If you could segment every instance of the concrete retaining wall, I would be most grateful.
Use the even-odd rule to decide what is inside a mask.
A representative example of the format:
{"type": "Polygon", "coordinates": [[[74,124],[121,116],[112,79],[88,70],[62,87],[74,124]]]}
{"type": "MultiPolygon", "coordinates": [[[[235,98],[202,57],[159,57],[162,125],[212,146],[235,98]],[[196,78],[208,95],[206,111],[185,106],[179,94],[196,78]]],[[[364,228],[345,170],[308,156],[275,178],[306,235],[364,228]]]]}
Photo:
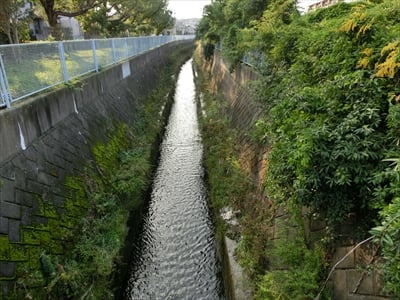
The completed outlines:
{"type": "Polygon", "coordinates": [[[162,68],[166,67],[168,57],[179,47],[186,49],[188,53],[192,52],[192,41],[179,41],[153,50],[120,65],[115,66],[88,77],[67,87],[34,97],[24,102],[18,103],[10,109],[0,111],[0,282],[1,286],[0,297],[8,293],[16,279],[16,274],[38,268],[40,254],[44,246],[55,254],[62,254],[61,240],[63,231],[71,229],[72,220],[78,217],[84,207],[79,203],[77,193],[71,186],[66,187],[66,181],[69,176],[79,175],[86,162],[93,160],[92,147],[98,143],[108,140],[110,134],[121,122],[129,125],[135,122],[135,105],[146,98],[162,79],[159,75],[162,68]]]}
{"type": "Polygon", "coordinates": [[[262,114],[262,109],[261,105],[256,103],[249,87],[248,84],[260,78],[259,74],[252,71],[251,68],[244,64],[238,65],[234,72],[230,73],[228,67],[220,56],[216,55],[215,54],[211,68],[211,73],[213,74],[211,86],[223,94],[226,100],[230,102],[231,115],[231,119],[235,127],[241,130],[241,132],[248,132],[250,129],[262,114]]]}

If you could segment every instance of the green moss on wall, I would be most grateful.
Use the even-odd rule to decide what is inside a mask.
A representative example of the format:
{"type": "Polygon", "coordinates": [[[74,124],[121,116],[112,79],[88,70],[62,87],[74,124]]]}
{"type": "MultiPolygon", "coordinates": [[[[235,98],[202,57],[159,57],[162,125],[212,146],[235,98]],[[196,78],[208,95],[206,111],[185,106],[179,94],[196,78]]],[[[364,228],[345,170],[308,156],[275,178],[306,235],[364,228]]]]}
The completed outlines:
{"type": "MultiPolygon", "coordinates": [[[[18,262],[16,290],[8,299],[20,299],[26,297],[32,297],[36,299],[43,299],[49,297],[59,297],[63,298],[77,297],[91,291],[92,298],[112,298],[110,282],[109,278],[115,267],[114,261],[123,245],[127,230],[126,223],[129,213],[126,209],[127,205],[121,205],[130,198],[120,199],[114,187],[108,185],[121,167],[120,155],[127,151],[133,136],[127,133],[132,130],[125,124],[119,124],[115,135],[108,133],[111,137],[108,142],[102,144],[98,143],[92,150],[96,159],[95,167],[87,165],[83,176],[70,176],[65,179],[64,185],[67,191],[62,207],[57,208],[50,198],[35,196],[39,210],[33,215],[43,222],[21,227],[21,243],[11,243],[7,236],[0,236],[0,260],[18,262]],[[49,269],[54,269],[56,273],[45,271],[49,269]],[[34,288],[40,286],[48,286],[44,288],[34,288]]],[[[141,171],[139,175],[149,178],[150,164],[147,164],[147,171],[141,171]]],[[[144,186],[133,186],[131,190],[138,188],[143,192],[144,186]]],[[[129,162],[136,166],[135,158],[129,162]]],[[[136,177],[138,173],[132,172],[130,176],[136,177]]],[[[137,148],[134,153],[142,153],[137,148]]],[[[142,179],[148,185],[148,180],[142,179]]],[[[137,197],[142,193],[136,192],[137,197]]]]}
{"type": "Polygon", "coordinates": [[[9,260],[10,256],[9,242],[8,237],[8,236],[0,236],[0,260],[4,260],[5,261],[9,260]]]}
{"type": "Polygon", "coordinates": [[[97,166],[101,169],[102,174],[101,175],[105,177],[111,177],[114,172],[119,165],[119,154],[127,150],[131,143],[132,139],[129,135],[130,135],[128,125],[122,123],[118,125],[115,134],[109,136],[109,139],[107,143],[97,143],[92,149],[93,154],[94,154],[97,166]]]}
{"type": "Polygon", "coordinates": [[[24,244],[20,243],[13,243],[9,245],[10,253],[10,260],[18,262],[19,261],[26,261],[27,258],[29,254],[29,249],[26,248],[24,244]]]}

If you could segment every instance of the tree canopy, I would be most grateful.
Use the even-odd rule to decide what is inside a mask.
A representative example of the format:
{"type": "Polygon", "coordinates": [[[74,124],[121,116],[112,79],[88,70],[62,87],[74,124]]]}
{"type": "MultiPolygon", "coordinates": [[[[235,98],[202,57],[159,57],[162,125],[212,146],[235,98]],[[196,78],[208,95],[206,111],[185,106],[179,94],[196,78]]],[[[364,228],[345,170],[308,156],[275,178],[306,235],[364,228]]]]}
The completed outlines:
{"type": "Polygon", "coordinates": [[[51,28],[52,33],[56,39],[62,38],[59,28],[59,18],[63,16],[66,17],[77,17],[80,21],[85,31],[92,35],[106,37],[123,35],[128,32],[132,33],[149,34],[159,34],[163,30],[173,25],[174,20],[171,13],[167,8],[167,0],[151,0],[153,1],[137,0],[70,0],[65,1],[57,0],[34,0],[33,2],[41,8],[51,28]]]}
{"type": "Polygon", "coordinates": [[[95,8],[102,3],[101,1],[95,0],[69,0],[65,1],[55,0],[34,0],[35,3],[39,5],[43,8],[47,18],[47,20],[50,26],[53,27],[57,26],[58,22],[58,18],[61,16],[71,17],[75,17],[86,14],[90,10],[95,8]]]}
{"type": "Polygon", "coordinates": [[[111,36],[117,36],[121,34],[159,34],[165,29],[172,26],[174,22],[171,11],[167,10],[167,1],[163,0],[148,1],[140,0],[122,0],[114,1],[105,1],[101,3],[94,9],[79,18],[84,29],[88,34],[108,37],[111,36]]]}

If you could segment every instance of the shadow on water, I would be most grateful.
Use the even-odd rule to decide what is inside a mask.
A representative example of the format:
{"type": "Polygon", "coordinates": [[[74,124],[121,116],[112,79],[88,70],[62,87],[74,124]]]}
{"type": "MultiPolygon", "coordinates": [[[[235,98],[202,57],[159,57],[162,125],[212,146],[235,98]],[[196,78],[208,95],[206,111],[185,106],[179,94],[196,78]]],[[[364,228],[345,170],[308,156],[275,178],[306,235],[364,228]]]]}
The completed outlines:
{"type": "MultiPolygon", "coordinates": [[[[122,262],[119,263],[117,267],[117,271],[113,278],[114,286],[114,295],[115,299],[124,299],[125,291],[127,287],[127,283],[129,274],[130,262],[134,259],[133,254],[140,250],[141,236],[141,232],[143,231],[144,221],[143,223],[144,217],[148,212],[152,189],[151,184],[143,196],[143,200],[130,214],[127,224],[129,231],[125,241],[125,245],[121,252],[122,262]]],[[[153,169],[150,174],[155,174],[157,166],[156,162],[159,160],[160,154],[160,146],[162,142],[166,126],[171,110],[173,103],[174,93],[170,93],[166,102],[160,119],[163,125],[160,133],[151,150],[150,161],[153,162],[153,169]]]]}

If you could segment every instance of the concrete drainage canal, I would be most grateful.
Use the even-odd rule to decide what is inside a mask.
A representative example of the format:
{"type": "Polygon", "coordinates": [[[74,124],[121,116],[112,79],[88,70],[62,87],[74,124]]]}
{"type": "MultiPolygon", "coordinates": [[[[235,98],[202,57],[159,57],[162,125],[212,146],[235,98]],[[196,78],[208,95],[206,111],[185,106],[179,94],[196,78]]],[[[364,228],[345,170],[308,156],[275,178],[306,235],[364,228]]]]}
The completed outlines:
{"type": "Polygon", "coordinates": [[[132,258],[127,285],[124,295],[124,299],[224,299],[224,289],[221,274],[221,265],[216,253],[216,243],[214,235],[214,227],[208,207],[207,191],[204,181],[204,173],[202,165],[202,145],[198,125],[195,97],[195,88],[191,60],[184,64],[179,75],[174,102],[169,120],[161,146],[159,163],[153,184],[150,202],[144,217],[142,230],[133,248],[132,258]]]}

